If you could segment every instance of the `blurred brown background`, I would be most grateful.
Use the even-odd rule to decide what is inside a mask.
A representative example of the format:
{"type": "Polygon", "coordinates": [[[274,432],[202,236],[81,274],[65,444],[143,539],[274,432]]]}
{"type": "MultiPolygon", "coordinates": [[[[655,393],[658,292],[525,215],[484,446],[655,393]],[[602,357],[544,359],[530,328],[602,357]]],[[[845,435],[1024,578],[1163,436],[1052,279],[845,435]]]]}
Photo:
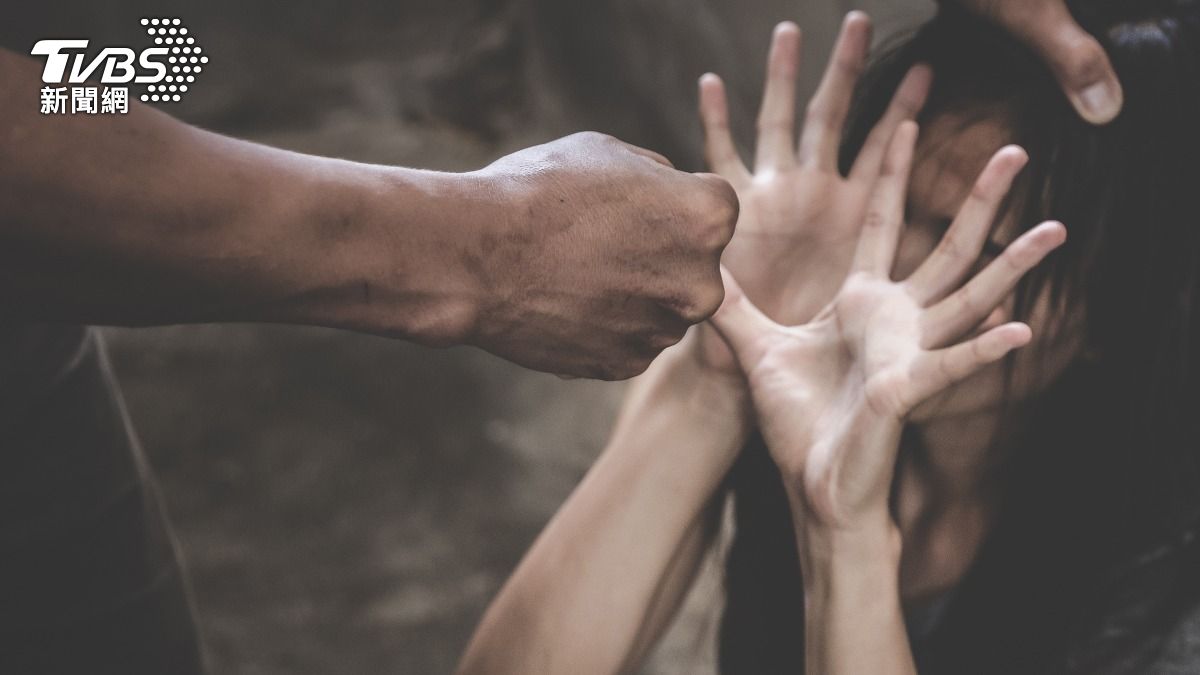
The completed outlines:
{"type": "MultiPolygon", "coordinates": [[[[318,329],[237,325],[107,331],[133,417],[156,468],[193,578],[214,674],[449,673],[486,603],[602,447],[622,385],[569,381],[525,371],[475,350],[432,351],[380,339],[318,329]]],[[[0,44],[27,54],[36,39],[86,37],[103,44],[144,45],[141,16],[180,16],[212,59],[184,102],[167,110],[206,128],[291,149],[365,161],[450,170],[474,169],[511,150],[581,129],[599,129],[662,152],[687,169],[702,170],[700,129],[694,113],[696,77],[710,69],[726,76],[743,147],[748,147],[769,32],[779,19],[796,19],[805,31],[804,93],[812,90],[842,14],[857,6],[876,18],[877,37],[919,21],[933,6],[928,2],[871,0],[361,0],[288,2],[73,0],[11,3],[0,44]]],[[[711,566],[646,673],[703,673],[709,670],[719,579],[711,566]]]]}

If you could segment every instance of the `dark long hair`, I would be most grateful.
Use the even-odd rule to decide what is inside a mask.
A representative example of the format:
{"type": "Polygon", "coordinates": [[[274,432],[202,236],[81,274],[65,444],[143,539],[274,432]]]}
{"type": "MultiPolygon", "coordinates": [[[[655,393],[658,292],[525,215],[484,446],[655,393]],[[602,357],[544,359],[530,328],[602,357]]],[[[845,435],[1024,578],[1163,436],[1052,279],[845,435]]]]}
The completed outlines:
{"type": "MultiPolygon", "coordinates": [[[[1200,553],[1194,530],[1200,513],[1200,243],[1200,7],[1191,0],[1081,0],[1069,3],[1075,16],[1106,48],[1125,89],[1125,108],[1116,122],[1097,128],[1078,118],[1044,64],[1008,34],[946,2],[932,20],[873,63],[860,86],[842,154],[844,168],[858,151],[904,73],[918,61],[932,64],[936,77],[924,118],[951,111],[1001,116],[1031,156],[1010,205],[1023,227],[1053,218],[1067,223],[1070,241],[1017,289],[1018,315],[1047,290],[1058,306],[1084,312],[1085,353],[1049,389],[1023,405],[1020,427],[1004,469],[1000,517],[934,633],[914,645],[922,673],[1139,673],[1160,654],[1166,636],[1189,607],[1200,604],[1200,553]]],[[[726,563],[726,605],[719,635],[719,664],[724,675],[803,673],[803,592],[789,511],[779,476],[760,440],[749,443],[727,481],[734,501],[736,532],[726,563]]]]}

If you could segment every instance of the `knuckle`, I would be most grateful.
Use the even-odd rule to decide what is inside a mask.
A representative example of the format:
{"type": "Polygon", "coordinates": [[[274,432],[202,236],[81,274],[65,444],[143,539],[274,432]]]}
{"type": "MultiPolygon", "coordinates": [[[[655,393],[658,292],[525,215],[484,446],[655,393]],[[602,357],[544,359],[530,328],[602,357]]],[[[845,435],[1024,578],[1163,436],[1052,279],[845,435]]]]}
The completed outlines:
{"type": "Polygon", "coordinates": [[[761,133],[766,132],[791,131],[794,121],[792,116],[780,113],[774,110],[767,110],[760,113],[756,120],[756,128],[761,133]]]}
{"type": "Polygon", "coordinates": [[[968,257],[968,251],[964,244],[961,240],[960,235],[956,234],[951,230],[946,233],[938,244],[938,248],[941,254],[952,259],[960,259],[968,257]]]}
{"type": "Polygon", "coordinates": [[[713,187],[714,197],[709,211],[711,223],[718,229],[720,245],[722,248],[732,237],[740,212],[740,203],[736,191],[729,182],[721,178],[714,177],[710,182],[713,187]]]}
{"type": "Polygon", "coordinates": [[[981,176],[972,187],[969,198],[983,204],[990,204],[998,198],[997,187],[989,181],[987,176],[981,176]]]}
{"type": "Polygon", "coordinates": [[[687,299],[673,304],[672,312],[689,325],[697,324],[709,318],[718,309],[723,298],[723,288],[699,292],[692,292],[687,299]],[[717,298],[717,293],[721,294],[721,298],[717,298]]]}
{"type": "Polygon", "coordinates": [[[884,213],[878,207],[871,207],[865,214],[863,222],[863,230],[875,230],[884,228],[887,224],[888,220],[884,213]]]}
{"type": "Polygon", "coordinates": [[[1020,275],[1025,273],[1038,264],[1046,253],[1040,247],[1035,235],[1026,233],[1005,248],[999,258],[1011,274],[1020,275]]]}
{"type": "Polygon", "coordinates": [[[881,171],[882,176],[893,180],[902,175],[906,168],[906,156],[894,142],[893,144],[885,154],[883,159],[881,171]]]}
{"type": "Polygon", "coordinates": [[[861,75],[865,68],[865,61],[858,58],[841,57],[834,60],[833,66],[843,77],[855,79],[861,75]]]}
{"type": "Polygon", "coordinates": [[[656,355],[678,343],[682,338],[685,333],[681,332],[678,333],[659,333],[651,336],[648,341],[648,349],[652,355],[656,355]]]}
{"type": "Polygon", "coordinates": [[[945,358],[937,359],[937,368],[941,381],[947,383],[952,383],[958,380],[960,376],[958,371],[951,359],[945,358]]]}
{"type": "Polygon", "coordinates": [[[679,307],[675,310],[678,316],[689,324],[697,324],[705,320],[713,313],[705,311],[705,308],[698,304],[687,304],[679,307]]]}
{"type": "Polygon", "coordinates": [[[728,181],[714,174],[701,174],[697,176],[702,180],[704,196],[691,202],[689,206],[692,216],[689,220],[697,227],[698,239],[705,250],[721,250],[732,239],[740,209],[739,201],[735,190],[728,181]]]}
{"type": "Polygon", "coordinates": [[[725,298],[725,290],[719,280],[701,293],[697,301],[697,310],[702,315],[701,320],[709,318],[719,309],[725,298]]]}
{"type": "Polygon", "coordinates": [[[636,376],[644,372],[649,365],[648,361],[643,364],[644,358],[640,357],[636,357],[627,359],[620,363],[603,365],[597,367],[595,375],[595,379],[606,381],[618,381],[628,379],[636,376]]]}
{"type": "Polygon", "coordinates": [[[829,118],[829,107],[825,102],[818,99],[815,99],[806,106],[804,123],[806,128],[815,127],[822,127],[829,118]]]}
{"type": "Polygon", "coordinates": [[[1032,251],[1017,245],[1013,245],[1008,248],[1001,257],[1010,274],[1018,275],[1022,274],[1030,268],[1036,263],[1036,259],[1032,251]]]}
{"type": "Polygon", "coordinates": [[[1086,34],[1080,34],[1061,42],[1057,56],[1057,60],[1064,75],[1071,83],[1080,86],[1091,83],[1106,77],[1111,66],[1103,48],[1094,38],[1086,34]]]}
{"type": "Polygon", "coordinates": [[[967,284],[959,290],[957,296],[959,304],[963,312],[972,312],[977,310],[979,306],[979,302],[976,297],[976,292],[971,284],[967,284]]]}
{"type": "Polygon", "coordinates": [[[581,141],[592,143],[602,143],[614,141],[616,139],[609,135],[600,132],[588,130],[575,133],[573,137],[581,141]]]}
{"type": "Polygon", "coordinates": [[[731,131],[730,124],[727,116],[721,115],[714,113],[704,113],[703,118],[704,125],[707,132],[712,135],[723,134],[727,133],[731,131]]]}

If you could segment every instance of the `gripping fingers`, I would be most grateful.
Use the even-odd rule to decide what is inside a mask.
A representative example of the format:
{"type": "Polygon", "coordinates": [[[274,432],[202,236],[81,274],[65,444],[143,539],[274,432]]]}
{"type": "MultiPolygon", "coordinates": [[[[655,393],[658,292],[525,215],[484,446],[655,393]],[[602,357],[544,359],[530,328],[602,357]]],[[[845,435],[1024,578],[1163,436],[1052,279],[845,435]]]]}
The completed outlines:
{"type": "Polygon", "coordinates": [[[852,268],[853,271],[870,273],[885,277],[889,275],[893,265],[903,220],[904,208],[909,176],[918,130],[916,122],[906,121],[899,125],[889,147],[881,175],[875,186],[864,220],[852,268]]]}
{"type": "Polygon", "coordinates": [[[941,298],[959,285],[979,257],[1002,201],[1009,191],[1016,176],[1028,161],[1028,156],[1022,148],[1015,146],[1005,146],[994,155],[979,176],[970,194],[936,248],[905,283],[920,303],[925,304],[941,298]]]}
{"type": "Polygon", "coordinates": [[[868,136],[851,169],[850,179],[870,185],[878,178],[889,141],[893,136],[897,127],[902,121],[915,118],[923,107],[931,87],[933,76],[931,68],[924,64],[918,64],[909,70],[899,85],[887,110],[868,136]]]}
{"type": "Polygon", "coordinates": [[[719,76],[709,73],[701,77],[699,83],[699,101],[700,113],[705,135],[705,152],[707,161],[711,169],[739,187],[749,181],[751,175],[742,161],[732,137],[730,128],[727,99],[724,83],[719,76]]]}
{"type": "Polygon", "coordinates": [[[755,170],[785,170],[794,165],[795,158],[793,148],[795,116],[796,79],[799,66],[800,29],[793,22],[783,22],[776,26],[773,36],[769,56],[762,103],[758,120],[758,140],[756,149],[755,170]]]}
{"type": "Polygon", "coordinates": [[[871,39],[871,23],[865,12],[855,11],[847,14],[821,82],[808,108],[799,149],[799,161],[832,172],[837,170],[837,157],[844,123],[850,106],[854,87],[864,67],[871,39]]]}
{"type": "Polygon", "coordinates": [[[923,347],[930,348],[945,344],[960,336],[984,319],[1008,296],[1021,278],[1066,240],[1066,228],[1060,223],[1052,221],[1042,224],[1024,234],[1009,246],[1003,254],[957,291],[927,310],[925,317],[925,337],[923,347]]]}
{"type": "Polygon", "coordinates": [[[922,353],[913,363],[910,380],[913,388],[909,400],[913,406],[938,393],[947,387],[965,379],[987,365],[996,362],[1013,350],[1027,345],[1032,337],[1031,329],[1023,323],[1015,322],[998,326],[966,342],[944,349],[922,353]]]}

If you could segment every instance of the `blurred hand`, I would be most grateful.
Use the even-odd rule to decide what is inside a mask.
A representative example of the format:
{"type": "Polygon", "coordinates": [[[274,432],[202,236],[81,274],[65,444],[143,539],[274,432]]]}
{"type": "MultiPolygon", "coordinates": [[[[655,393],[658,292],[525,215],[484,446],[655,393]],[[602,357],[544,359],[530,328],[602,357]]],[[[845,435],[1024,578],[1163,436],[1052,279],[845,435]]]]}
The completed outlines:
{"type": "MultiPolygon", "coordinates": [[[[838,152],[856,81],[865,64],[871,37],[870,21],[864,13],[854,11],[847,16],[828,63],[820,86],[809,104],[798,146],[793,132],[796,125],[795,99],[801,35],[797,25],[787,21],[776,26],[770,50],[758,126],[757,149],[753,172],[744,165],[731,138],[724,84],[718,76],[709,73],[700,80],[700,111],[706,135],[706,153],[711,169],[732,183],[742,204],[736,232],[724,255],[723,263],[737,278],[748,296],[771,317],[785,324],[804,323],[831,299],[846,276],[872,185],[877,180],[887,143],[900,123],[917,115],[929,90],[931,74],[927,66],[916,66],[901,83],[889,108],[867,140],[847,177],[838,168],[838,152]]],[[[690,338],[702,363],[721,371],[737,370],[727,349],[710,327],[700,326],[690,338]]]]}
{"type": "Polygon", "coordinates": [[[690,325],[706,320],[724,298],[719,257],[733,233],[738,211],[737,196],[726,181],[718,177],[677,172],[663,156],[597,133],[581,133],[506,156],[478,173],[506,202],[516,205],[513,217],[484,235],[474,259],[489,287],[470,342],[519,365],[567,376],[622,379],[641,373],[662,350],[680,340],[690,325]]]}
{"type": "Polygon", "coordinates": [[[1025,152],[1011,146],[998,152],[981,174],[972,193],[939,245],[908,279],[894,282],[890,276],[903,223],[904,204],[917,126],[905,121],[897,131],[863,225],[849,276],[835,297],[810,323],[786,328],[762,314],[729,277],[726,283],[728,297],[712,321],[732,348],[745,375],[762,434],[793,495],[803,504],[804,526],[830,530],[857,529],[859,525],[888,523],[888,497],[903,420],[916,405],[1030,341],[1030,327],[1016,322],[988,328],[985,321],[1008,296],[1019,279],[1066,239],[1062,224],[1047,222],[1023,234],[998,257],[969,280],[1000,204],[1026,160],[1025,152]]]}
{"type": "Polygon", "coordinates": [[[956,2],[998,23],[1036,51],[1047,63],[1080,116],[1094,124],[1104,124],[1113,120],[1119,113],[1123,104],[1122,88],[1109,59],[1099,42],[1074,20],[1064,0],[940,0],[944,2],[956,2]]]}

